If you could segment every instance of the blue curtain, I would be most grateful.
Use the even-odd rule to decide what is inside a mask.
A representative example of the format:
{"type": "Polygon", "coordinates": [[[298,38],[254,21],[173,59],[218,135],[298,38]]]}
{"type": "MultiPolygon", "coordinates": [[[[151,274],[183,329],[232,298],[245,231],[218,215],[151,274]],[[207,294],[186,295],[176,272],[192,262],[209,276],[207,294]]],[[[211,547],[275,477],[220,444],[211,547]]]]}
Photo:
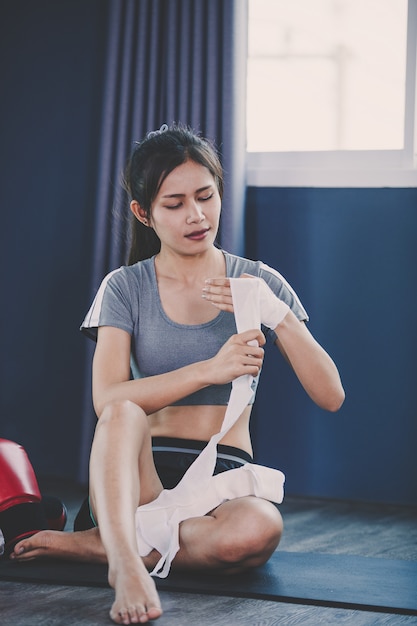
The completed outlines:
{"type": "MultiPolygon", "coordinates": [[[[120,175],[135,140],[142,138],[148,131],[174,121],[188,124],[212,140],[219,150],[225,172],[225,190],[219,239],[222,246],[232,252],[239,254],[243,252],[244,237],[245,155],[245,94],[247,43],[247,0],[108,0],[108,21],[106,63],[104,74],[98,171],[93,252],[91,275],[91,294],[92,298],[105,274],[125,262],[127,244],[124,235],[126,203],[120,184],[120,175]]],[[[80,480],[86,480],[88,473],[88,458],[95,420],[91,402],[91,380],[89,372],[86,381],[83,424],[81,438],[80,480]]],[[[87,348],[87,372],[91,371],[92,346],[87,348]]]]}

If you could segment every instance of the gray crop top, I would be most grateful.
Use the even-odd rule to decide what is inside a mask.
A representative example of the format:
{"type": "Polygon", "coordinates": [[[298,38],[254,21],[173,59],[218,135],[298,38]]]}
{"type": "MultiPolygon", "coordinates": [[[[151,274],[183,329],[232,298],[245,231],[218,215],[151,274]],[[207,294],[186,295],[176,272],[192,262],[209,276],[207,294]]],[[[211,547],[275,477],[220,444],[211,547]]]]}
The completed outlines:
{"type": "MultiPolygon", "coordinates": [[[[105,277],[81,326],[81,331],[96,340],[98,326],[111,326],[125,330],[132,336],[131,353],[131,365],[132,379],[165,373],[192,363],[212,358],[231,335],[237,332],[233,314],[222,311],[210,322],[197,325],[184,325],[173,322],[164,312],[159,296],[154,261],[154,257],[129,266],[121,267],[105,277]]],[[[224,252],[227,276],[239,277],[243,272],[262,277],[278,297],[287,303],[300,321],[308,321],[308,316],[296,294],[280,274],[260,261],[252,261],[224,252]]],[[[178,401],[174,405],[227,405],[231,390],[231,384],[206,387],[178,401]]],[[[275,342],[276,334],[272,330],[262,328],[267,337],[275,342]]],[[[253,403],[259,376],[253,383],[254,393],[250,403],[253,403]]]]}

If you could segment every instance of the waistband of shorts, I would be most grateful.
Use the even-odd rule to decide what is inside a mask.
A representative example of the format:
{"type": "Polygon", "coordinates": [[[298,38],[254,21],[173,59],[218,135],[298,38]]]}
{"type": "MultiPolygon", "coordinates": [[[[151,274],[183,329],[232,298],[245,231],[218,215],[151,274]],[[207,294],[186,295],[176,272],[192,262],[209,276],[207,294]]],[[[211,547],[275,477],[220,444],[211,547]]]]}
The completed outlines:
{"type": "MultiPolygon", "coordinates": [[[[206,446],[208,442],[204,441],[169,437],[152,437],[152,448],[153,452],[167,452],[188,453],[198,455],[206,446]]],[[[239,448],[222,444],[217,444],[217,458],[226,460],[252,463],[253,459],[251,455],[245,451],[239,448]]]]}

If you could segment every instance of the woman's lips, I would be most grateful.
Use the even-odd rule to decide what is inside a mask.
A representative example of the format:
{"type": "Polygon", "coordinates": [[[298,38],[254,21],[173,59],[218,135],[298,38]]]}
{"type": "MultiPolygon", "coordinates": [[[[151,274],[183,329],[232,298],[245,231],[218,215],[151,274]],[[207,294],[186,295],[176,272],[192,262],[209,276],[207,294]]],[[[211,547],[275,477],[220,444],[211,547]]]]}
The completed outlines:
{"type": "Polygon", "coordinates": [[[209,228],[207,228],[202,230],[194,231],[186,235],[185,234],[186,238],[194,240],[199,240],[204,239],[209,230],[209,228]]]}

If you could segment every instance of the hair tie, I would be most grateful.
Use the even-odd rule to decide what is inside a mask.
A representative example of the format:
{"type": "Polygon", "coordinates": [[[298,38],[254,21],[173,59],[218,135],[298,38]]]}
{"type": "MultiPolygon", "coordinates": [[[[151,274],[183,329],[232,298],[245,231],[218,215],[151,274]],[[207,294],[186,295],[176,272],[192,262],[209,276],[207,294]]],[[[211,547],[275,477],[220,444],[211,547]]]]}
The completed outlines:
{"type": "Polygon", "coordinates": [[[168,126],[167,124],[163,124],[158,130],[148,132],[146,136],[147,139],[157,136],[167,131],[169,127],[168,126]]]}

